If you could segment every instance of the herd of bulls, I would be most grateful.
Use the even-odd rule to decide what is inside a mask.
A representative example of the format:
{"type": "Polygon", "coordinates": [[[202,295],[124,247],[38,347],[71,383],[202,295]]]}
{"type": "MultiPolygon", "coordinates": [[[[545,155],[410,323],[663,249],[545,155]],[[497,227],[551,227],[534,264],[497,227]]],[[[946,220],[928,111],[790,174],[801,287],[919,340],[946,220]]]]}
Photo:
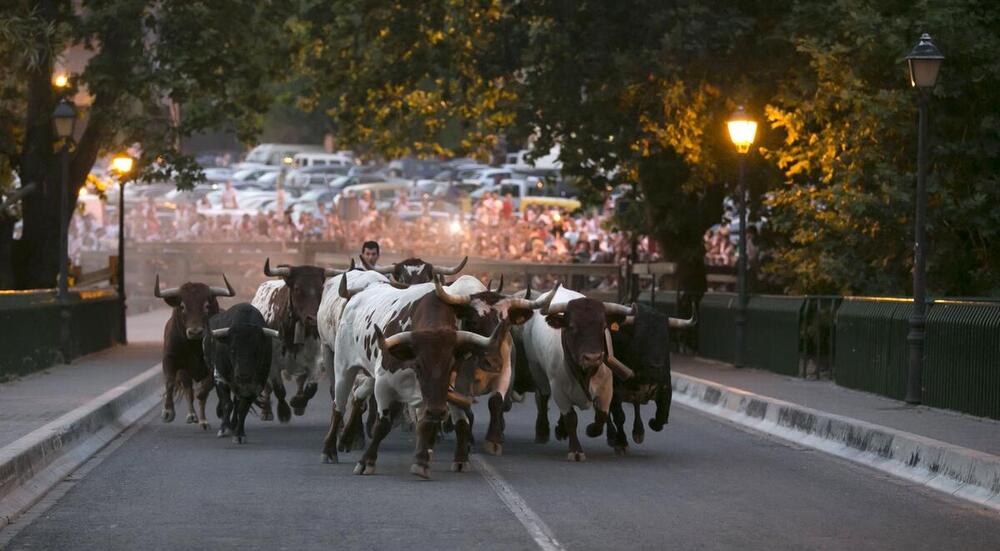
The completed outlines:
{"type": "Polygon", "coordinates": [[[430,453],[441,430],[455,431],[454,471],[468,470],[474,417],[471,406],[476,397],[486,397],[490,419],[482,447],[490,454],[501,455],[504,441],[504,413],[527,392],[534,392],[537,409],[535,441],[544,444],[549,438],[548,401],[554,400],[559,413],[555,438],[568,440],[570,461],[584,461],[585,455],[577,433],[578,411],[594,407],[594,418],[584,429],[589,438],[604,435],[618,454],[627,449],[623,403],[634,403],[633,441],[640,444],[645,436],[639,406],[653,400],[657,409],[648,426],[659,432],[668,421],[671,396],[669,352],[670,330],[690,326],[695,320],[671,319],[649,307],[601,302],[559,286],[533,297],[531,288],[512,295],[503,294],[503,278],[496,290],[469,275],[445,285],[444,277],[456,275],[464,266],[436,267],[415,258],[388,266],[367,266],[340,271],[310,266],[264,266],[264,275],[274,278],[261,284],[253,300],[222,311],[216,298],[235,296],[227,279],[225,288],[190,282],[162,291],[158,276],[154,293],[174,309],[165,327],[163,365],[166,389],[162,420],[174,420],[174,395],[178,383],[186,395],[189,410],[187,421],[208,428],[204,403],[214,387],[218,397],[219,437],[231,435],[236,443],[246,442],[245,419],[252,406],[259,406],[261,420],[273,420],[271,394],[277,399],[278,421],[288,422],[293,414],[302,415],[326,373],[333,402],[329,430],[323,443],[322,460],[336,464],[339,454],[363,448],[355,474],[373,474],[381,441],[398,423],[415,423],[417,442],[411,473],[428,478],[430,453]],[[295,394],[287,400],[285,381],[295,382],[295,394]]]}

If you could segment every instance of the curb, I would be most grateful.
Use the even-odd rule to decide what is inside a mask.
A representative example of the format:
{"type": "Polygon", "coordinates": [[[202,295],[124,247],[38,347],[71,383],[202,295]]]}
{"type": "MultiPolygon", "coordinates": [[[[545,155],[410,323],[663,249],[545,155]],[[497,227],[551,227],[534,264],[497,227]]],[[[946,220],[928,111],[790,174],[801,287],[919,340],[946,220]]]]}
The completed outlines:
{"type": "Polygon", "coordinates": [[[900,478],[940,491],[1000,512],[1000,456],[957,446],[921,436],[851,418],[828,413],[682,374],[672,373],[673,401],[764,433],[874,468],[900,478]]]}
{"type": "Polygon", "coordinates": [[[161,400],[162,384],[159,377],[162,371],[160,363],[81,406],[48,423],[0,450],[0,530],[8,525],[18,516],[33,505],[49,490],[127,428],[151,410],[161,400]]]}

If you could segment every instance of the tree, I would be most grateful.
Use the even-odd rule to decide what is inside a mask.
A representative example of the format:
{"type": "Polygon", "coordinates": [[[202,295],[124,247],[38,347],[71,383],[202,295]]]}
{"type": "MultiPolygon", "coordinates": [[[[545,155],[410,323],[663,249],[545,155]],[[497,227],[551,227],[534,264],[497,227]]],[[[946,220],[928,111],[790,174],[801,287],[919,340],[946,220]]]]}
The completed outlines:
{"type": "Polygon", "coordinates": [[[23,234],[16,250],[17,285],[22,288],[53,287],[58,269],[60,181],[50,116],[59,98],[51,83],[56,54],[70,45],[82,45],[94,54],[81,74],[72,76],[69,94],[84,86],[94,100],[85,110],[71,155],[68,194],[71,214],[80,188],[100,155],[138,144],[143,152],[138,164],[142,178],[172,178],[181,186],[189,186],[201,176],[193,160],[179,151],[180,138],[224,124],[232,125],[242,139],[249,139],[258,131],[263,115],[272,100],[272,83],[285,79],[291,46],[285,25],[297,5],[293,3],[232,0],[169,2],[118,0],[73,2],[56,0],[8,0],[0,27],[14,30],[0,33],[0,54],[11,60],[11,72],[4,77],[4,101],[0,118],[10,139],[0,144],[3,154],[24,183],[39,183],[41,191],[25,198],[23,208],[23,234]]]}

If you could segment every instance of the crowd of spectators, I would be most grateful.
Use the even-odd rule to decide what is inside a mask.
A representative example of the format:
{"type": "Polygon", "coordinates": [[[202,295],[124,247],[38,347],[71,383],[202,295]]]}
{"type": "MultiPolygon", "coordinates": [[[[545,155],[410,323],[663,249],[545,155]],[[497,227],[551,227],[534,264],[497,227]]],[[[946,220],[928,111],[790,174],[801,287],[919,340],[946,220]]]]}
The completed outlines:
{"type": "MultiPolygon", "coordinates": [[[[278,210],[248,212],[244,210],[206,209],[195,203],[181,203],[165,215],[163,209],[150,199],[128,209],[126,215],[126,235],[129,242],[287,242],[318,241],[329,242],[335,250],[352,250],[362,241],[377,240],[384,252],[430,256],[468,255],[486,258],[542,262],[623,263],[631,248],[628,236],[608,229],[607,223],[611,205],[570,213],[558,208],[533,205],[521,210],[515,209],[510,197],[485,194],[479,201],[465,206],[464,213],[445,214],[432,211],[430,204],[414,210],[404,195],[390,208],[378,210],[370,197],[362,196],[345,204],[316,204],[317,208],[298,212],[278,210]],[[411,216],[398,216],[403,211],[416,213],[411,216]]],[[[89,211],[74,217],[70,230],[70,252],[75,259],[81,251],[113,251],[117,245],[117,221],[115,215],[96,216],[89,211]]],[[[642,237],[637,248],[640,261],[660,259],[653,241],[642,237]]]]}

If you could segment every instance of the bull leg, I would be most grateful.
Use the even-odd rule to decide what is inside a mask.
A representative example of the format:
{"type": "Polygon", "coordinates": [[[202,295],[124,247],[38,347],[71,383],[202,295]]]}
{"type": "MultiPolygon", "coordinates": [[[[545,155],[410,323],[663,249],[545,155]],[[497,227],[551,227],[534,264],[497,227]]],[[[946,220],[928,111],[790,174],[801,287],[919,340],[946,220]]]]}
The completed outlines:
{"type": "Polygon", "coordinates": [[[181,376],[181,385],[188,407],[188,413],[186,417],[186,424],[192,424],[197,423],[197,417],[194,406],[194,392],[192,380],[185,371],[181,376]]]}
{"type": "Polygon", "coordinates": [[[600,436],[604,432],[604,428],[608,421],[608,412],[600,409],[595,406],[595,410],[594,421],[587,426],[585,430],[587,436],[593,438],[600,436]]]}
{"type": "Polygon", "coordinates": [[[355,398],[352,399],[351,408],[345,423],[345,427],[338,446],[338,451],[348,452],[353,449],[354,440],[360,436],[363,438],[363,430],[362,415],[366,406],[366,400],[355,398]]]}
{"type": "Polygon", "coordinates": [[[219,406],[216,410],[221,421],[221,425],[217,435],[219,438],[229,435],[233,427],[230,422],[231,415],[234,409],[234,405],[231,399],[231,392],[229,386],[221,382],[216,385],[216,391],[219,402],[219,406]]]}
{"type": "Polygon", "coordinates": [[[296,394],[289,400],[289,404],[293,409],[296,416],[300,416],[304,414],[306,404],[308,400],[305,398],[304,391],[304,387],[307,375],[302,374],[295,377],[296,387],[296,394]]]}
{"type": "Polygon", "coordinates": [[[274,417],[271,405],[271,398],[272,390],[270,380],[265,386],[260,397],[260,404],[261,410],[260,417],[261,421],[272,421],[274,417]]]}
{"type": "Polygon", "coordinates": [[[289,405],[286,401],[286,390],[283,382],[280,377],[271,380],[271,386],[277,401],[277,410],[279,423],[289,423],[291,416],[291,412],[289,405]]]}
{"type": "Polygon", "coordinates": [[[566,458],[570,461],[580,462],[585,461],[586,458],[579,440],[577,434],[578,417],[574,408],[570,407],[568,413],[560,415],[560,423],[563,427],[569,440],[569,452],[566,458]]]}
{"type": "Polygon", "coordinates": [[[657,432],[661,431],[664,425],[668,423],[669,411],[672,400],[672,387],[669,383],[659,385],[656,395],[656,411],[654,419],[651,419],[649,423],[650,428],[657,432]]]}
{"type": "Polygon", "coordinates": [[[246,443],[245,423],[247,415],[251,405],[251,398],[240,397],[236,410],[237,416],[235,434],[232,441],[237,444],[242,444],[246,443]]]}
{"type": "Polygon", "coordinates": [[[535,391],[535,398],[537,413],[535,427],[535,443],[545,443],[549,441],[550,427],[547,415],[549,396],[541,393],[540,391],[535,391]]]}
{"type": "Polygon", "coordinates": [[[429,473],[430,451],[433,446],[433,441],[439,426],[439,421],[427,420],[426,412],[417,423],[417,440],[414,461],[410,469],[410,473],[424,479],[429,479],[429,473]]]}
{"type": "Polygon", "coordinates": [[[608,424],[608,444],[614,448],[616,454],[623,455],[627,452],[628,444],[624,429],[626,418],[622,403],[619,398],[614,397],[611,406],[611,413],[613,421],[608,424]]]}
{"type": "Polygon", "coordinates": [[[460,416],[454,423],[456,438],[456,444],[454,460],[451,469],[452,471],[457,472],[469,471],[469,454],[471,446],[471,427],[468,420],[460,416]]]}
{"type": "Polygon", "coordinates": [[[373,430],[372,439],[361,459],[354,469],[354,474],[361,475],[371,475],[375,473],[375,464],[377,460],[378,449],[382,441],[389,433],[392,427],[394,418],[398,417],[402,409],[402,403],[394,402],[378,419],[373,430]]]}
{"type": "MultiPolygon", "coordinates": [[[[632,435],[633,441],[637,444],[641,444],[644,440],[644,436],[645,432],[643,426],[641,414],[640,404],[636,402],[633,404],[634,408],[634,417],[632,431],[632,435]]],[[[650,422],[651,428],[653,423],[653,419],[650,422]]]]}
{"type": "Polygon", "coordinates": [[[504,438],[503,432],[505,427],[504,416],[504,398],[495,391],[488,401],[488,406],[490,414],[490,420],[485,439],[484,448],[489,454],[498,456],[502,455],[504,438]]]}
{"type": "Polygon", "coordinates": [[[342,414],[337,409],[335,403],[332,407],[330,425],[328,432],[325,438],[322,453],[322,459],[324,463],[337,463],[339,460],[337,452],[337,434],[340,428],[342,418],[342,414]]]}
{"type": "Polygon", "coordinates": [[[203,430],[207,430],[210,428],[205,411],[208,396],[215,384],[212,376],[211,375],[199,383],[196,397],[198,401],[198,421],[199,425],[203,430]]]}
{"type": "Polygon", "coordinates": [[[368,415],[365,424],[366,432],[369,437],[373,437],[373,432],[378,416],[378,410],[375,397],[371,396],[368,401],[368,415]]]}
{"type": "Polygon", "coordinates": [[[163,361],[164,380],[165,384],[164,405],[161,414],[161,418],[164,422],[169,423],[173,421],[175,417],[174,395],[176,386],[176,368],[172,359],[166,356],[163,361]]]}

